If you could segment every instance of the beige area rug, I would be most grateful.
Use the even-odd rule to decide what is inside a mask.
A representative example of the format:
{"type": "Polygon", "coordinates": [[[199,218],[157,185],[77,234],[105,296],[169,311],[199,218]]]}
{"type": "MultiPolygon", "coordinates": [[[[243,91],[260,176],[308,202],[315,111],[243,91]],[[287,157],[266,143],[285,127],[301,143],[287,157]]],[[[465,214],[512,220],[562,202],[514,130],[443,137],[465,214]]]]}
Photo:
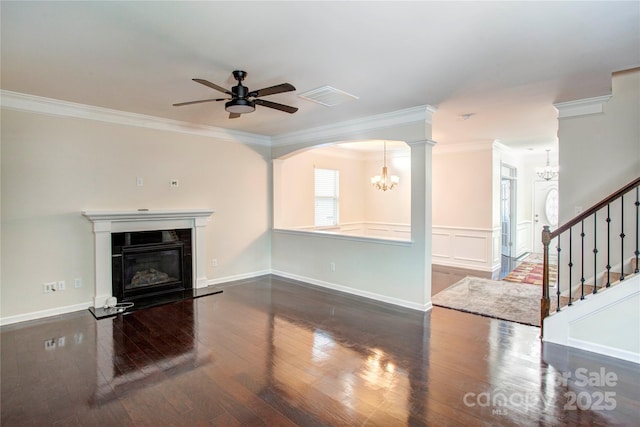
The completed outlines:
{"type": "Polygon", "coordinates": [[[540,327],[540,309],[541,287],[536,285],[498,281],[468,276],[433,296],[432,301],[433,305],[444,307],[480,315],[540,327]]]}

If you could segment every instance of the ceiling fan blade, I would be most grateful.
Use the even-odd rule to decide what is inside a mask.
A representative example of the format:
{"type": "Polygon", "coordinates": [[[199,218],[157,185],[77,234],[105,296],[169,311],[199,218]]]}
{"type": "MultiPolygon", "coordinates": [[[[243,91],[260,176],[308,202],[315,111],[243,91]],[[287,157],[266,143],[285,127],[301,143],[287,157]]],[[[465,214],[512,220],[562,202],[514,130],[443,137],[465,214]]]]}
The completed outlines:
{"type": "Polygon", "coordinates": [[[219,98],[215,99],[211,99],[192,101],[179,103],[173,104],[171,105],[175,106],[181,106],[193,104],[202,103],[208,102],[217,101],[229,100],[231,98],[219,98]]]}
{"type": "Polygon", "coordinates": [[[265,88],[250,92],[247,97],[260,97],[280,93],[292,91],[296,90],[294,86],[288,83],[285,83],[265,88]]]}
{"type": "Polygon", "coordinates": [[[207,80],[194,78],[192,80],[199,83],[219,91],[225,93],[229,95],[233,94],[228,90],[208,81],[207,80]]]}
{"type": "Polygon", "coordinates": [[[239,113],[230,113],[228,118],[231,119],[239,118],[242,115],[239,113]]]}
{"type": "Polygon", "coordinates": [[[255,104],[275,109],[292,114],[299,110],[297,109],[299,108],[273,102],[260,99],[255,99],[255,104]]]}

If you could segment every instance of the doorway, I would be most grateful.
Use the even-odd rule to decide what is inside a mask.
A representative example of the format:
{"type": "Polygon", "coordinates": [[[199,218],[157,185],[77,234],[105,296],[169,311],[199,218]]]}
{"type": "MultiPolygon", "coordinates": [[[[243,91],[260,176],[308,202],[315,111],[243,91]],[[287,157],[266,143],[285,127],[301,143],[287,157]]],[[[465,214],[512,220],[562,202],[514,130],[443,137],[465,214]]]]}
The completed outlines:
{"type": "Polygon", "coordinates": [[[547,181],[534,181],[534,192],[533,209],[534,213],[533,240],[534,253],[541,254],[543,250],[542,245],[542,234],[543,226],[548,225],[552,231],[557,228],[558,222],[558,184],[557,180],[551,180],[547,181]]]}
{"type": "Polygon", "coordinates": [[[515,250],[516,246],[517,218],[516,212],[517,200],[517,169],[514,167],[502,162],[501,167],[501,240],[501,273],[500,278],[502,278],[516,266],[516,258],[515,250]]]}

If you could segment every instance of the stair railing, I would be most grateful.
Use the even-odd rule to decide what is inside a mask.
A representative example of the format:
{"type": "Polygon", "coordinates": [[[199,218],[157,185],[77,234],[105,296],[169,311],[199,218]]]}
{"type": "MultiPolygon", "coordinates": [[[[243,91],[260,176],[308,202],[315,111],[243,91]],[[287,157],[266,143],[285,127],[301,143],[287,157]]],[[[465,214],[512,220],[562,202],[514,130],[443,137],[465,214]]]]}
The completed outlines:
{"type": "Polygon", "coordinates": [[[552,232],[548,226],[544,226],[542,232],[543,254],[543,277],[541,305],[541,338],[544,332],[544,319],[550,315],[551,306],[550,260],[549,247],[555,239],[557,255],[557,277],[555,285],[555,311],[561,311],[563,298],[570,307],[574,300],[573,289],[577,287],[580,294],[580,299],[585,299],[585,292],[596,294],[599,289],[610,287],[612,282],[612,262],[620,261],[620,275],[617,280],[623,281],[625,277],[625,262],[630,258],[635,258],[635,266],[632,273],[639,273],[640,241],[640,176],[631,182],[552,232]],[[598,257],[602,247],[606,247],[605,262],[598,257]],[[619,246],[612,245],[612,239],[619,238],[619,246]],[[593,276],[587,278],[586,275],[592,273],[587,270],[591,265],[593,269],[593,276]],[[568,248],[568,256],[562,254],[562,247],[568,248]],[[574,233],[579,233],[580,238],[577,243],[574,238],[574,233]],[[585,245],[594,247],[585,254],[585,245]],[[567,277],[561,275],[561,269],[564,265],[568,268],[562,271],[567,277]],[[636,221],[629,226],[629,216],[636,221]],[[631,206],[628,201],[629,197],[635,198],[631,206]],[[613,218],[612,210],[620,214],[613,218]],[[627,236],[631,228],[635,235],[627,236]],[[576,272],[580,276],[578,280],[574,280],[576,272]],[[628,237],[635,237],[635,241],[628,239],[624,239],[628,237]],[[598,277],[604,284],[598,285],[598,277]],[[593,279],[593,285],[585,284],[593,279]],[[579,252],[575,260],[574,252],[579,252]],[[627,202],[625,206],[625,195],[627,202]],[[627,218],[625,223],[625,213],[627,218]]]}

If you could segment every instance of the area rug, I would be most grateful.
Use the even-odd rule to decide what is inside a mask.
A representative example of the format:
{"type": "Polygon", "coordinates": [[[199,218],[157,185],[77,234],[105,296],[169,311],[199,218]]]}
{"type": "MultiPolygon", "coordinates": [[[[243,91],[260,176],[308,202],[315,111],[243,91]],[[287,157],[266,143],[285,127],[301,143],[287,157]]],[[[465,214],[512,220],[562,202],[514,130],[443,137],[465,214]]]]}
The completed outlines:
{"type": "MultiPolygon", "coordinates": [[[[506,275],[503,279],[505,281],[517,283],[522,283],[538,285],[542,285],[543,269],[542,254],[532,254],[519,263],[517,267],[506,275]]],[[[554,287],[557,280],[557,263],[551,259],[549,266],[549,284],[554,287]]]]}
{"type": "Polygon", "coordinates": [[[432,303],[434,305],[489,317],[540,327],[540,310],[541,288],[536,285],[498,281],[468,276],[433,296],[432,303]]]}

